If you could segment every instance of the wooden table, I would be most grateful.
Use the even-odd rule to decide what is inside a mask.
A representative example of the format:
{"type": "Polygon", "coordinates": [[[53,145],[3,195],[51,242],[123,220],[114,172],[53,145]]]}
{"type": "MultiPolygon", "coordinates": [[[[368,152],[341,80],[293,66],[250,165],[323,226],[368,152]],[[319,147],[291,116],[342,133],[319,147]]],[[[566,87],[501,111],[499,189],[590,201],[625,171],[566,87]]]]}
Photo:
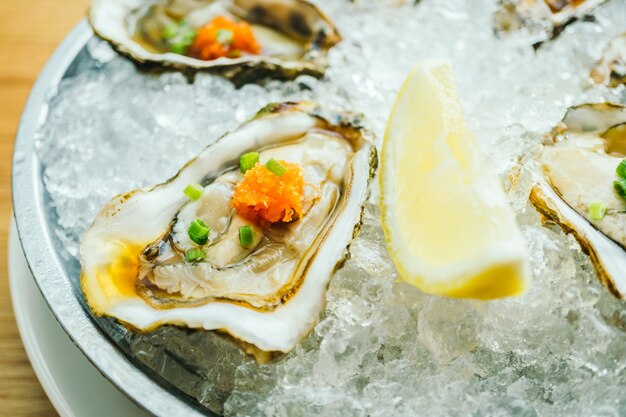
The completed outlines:
{"type": "Polygon", "coordinates": [[[41,387],[30,365],[18,333],[12,309],[9,290],[7,267],[7,238],[11,215],[10,178],[13,143],[20,115],[29,92],[37,76],[56,47],[73,26],[84,16],[89,0],[0,0],[0,199],[0,284],[1,288],[0,295],[0,417],[45,416],[58,416],[41,387]]]}

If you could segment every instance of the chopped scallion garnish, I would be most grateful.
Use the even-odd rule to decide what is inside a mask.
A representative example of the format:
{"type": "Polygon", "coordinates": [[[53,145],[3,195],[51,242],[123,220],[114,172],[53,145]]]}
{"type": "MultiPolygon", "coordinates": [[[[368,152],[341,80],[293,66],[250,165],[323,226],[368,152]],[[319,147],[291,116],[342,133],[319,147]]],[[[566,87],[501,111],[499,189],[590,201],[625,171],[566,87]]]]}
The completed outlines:
{"type": "Polygon", "coordinates": [[[626,179],[622,178],[618,179],[613,182],[614,188],[617,193],[621,198],[626,200],[626,179]]]}
{"type": "Polygon", "coordinates": [[[242,155],[241,154],[240,161],[240,172],[243,173],[247,172],[250,169],[254,167],[259,160],[259,153],[257,152],[250,152],[242,155]]]}
{"type": "Polygon", "coordinates": [[[228,46],[232,44],[234,37],[234,35],[232,31],[228,29],[221,29],[217,31],[216,38],[217,42],[225,46],[228,46]]]}
{"type": "Polygon", "coordinates": [[[163,38],[167,40],[174,38],[178,33],[179,32],[179,28],[178,24],[174,23],[169,23],[171,24],[166,25],[162,33],[163,38]]]}
{"type": "Polygon", "coordinates": [[[626,178],[626,159],[623,159],[616,168],[616,173],[619,178],[626,178]]]}
{"type": "Polygon", "coordinates": [[[280,177],[286,172],[286,168],[279,162],[273,159],[270,159],[265,165],[266,168],[271,172],[280,177]]]}
{"type": "Polygon", "coordinates": [[[592,202],[589,207],[589,216],[591,220],[596,221],[602,220],[606,213],[607,208],[606,207],[603,203],[599,202],[592,202]]]}
{"type": "Polygon", "coordinates": [[[203,187],[199,184],[195,183],[191,183],[187,185],[187,186],[184,190],[184,194],[192,200],[197,200],[202,196],[203,192],[203,187]]]}
{"type": "Polygon", "coordinates": [[[172,52],[182,55],[185,54],[186,51],[189,46],[190,45],[182,41],[178,41],[180,42],[172,43],[170,48],[172,52]]]}
{"type": "Polygon", "coordinates": [[[253,242],[254,238],[254,234],[252,226],[248,225],[244,226],[239,227],[239,238],[241,246],[245,248],[249,247],[253,242]]]}
{"type": "Polygon", "coordinates": [[[189,224],[188,233],[190,239],[194,242],[199,245],[204,245],[208,240],[208,236],[211,230],[211,229],[201,218],[197,218],[189,224]]]}
{"type": "Polygon", "coordinates": [[[183,19],[179,22],[175,23],[171,23],[165,26],[162,31],[162,37],[169,46],[171,51],[180,54],[184,54],[195,39],[196,33],[194,29],[189,25],[187,21],[183,19]]]}
{"type": "Polygon", "coordinates": [[[192,248],[187,252],[185,256],[185,260],[188,262],[196,262],[204,260],[206,256],[205,252],[201,249],[197,248],[192,248]]]}

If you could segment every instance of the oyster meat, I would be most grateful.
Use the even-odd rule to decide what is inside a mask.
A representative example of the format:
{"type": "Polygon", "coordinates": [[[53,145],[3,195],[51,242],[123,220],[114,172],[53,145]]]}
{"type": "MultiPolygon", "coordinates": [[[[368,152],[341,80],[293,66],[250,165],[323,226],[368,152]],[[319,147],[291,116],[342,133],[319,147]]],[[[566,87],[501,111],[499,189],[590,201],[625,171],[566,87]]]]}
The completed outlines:
{"type": "Polygon", "coordinates": [[[322,76],[326,66],[326,54],[341,38],[331,21],[314,5],[305,0],[93,0],[89,12],[89,21],[96,34],[111,43],[118,51],[143,64],[154,64],[191,72],[201,70],[212,72],[231,79],[238,84],[255,81],[267,77],[290,79],[302,74],[322,76]]]}
{"type": "Polygon", "coordinates": [[[568,25],[588,15],[598,6],[607,0],[500,0],[493,19],[494,31],[500,36],[523,30],[527,31],[532,35],[535,46],[539,46],[544,41],[556,38],[568,25]]]}
{"type": "Polygon", "coordinates": [[[620,85],[626,84],[626,31],[611,41],[605,50],[601,59],[596,66],[591,72],[590,77],[595,84],[603,85],[607,85],[614,88],[620,85]]]}
{"type": "Polygon", "coordinates": [[[599,277],[614,295],[620,298],[626,298],[626,201],[619,196],[614,189],[613,181],[617,179],[616,168],[626,156],[626,107],[612,103],[581,104],[569,109],[561,123],[547,136],[540,157],[541,176],[537,183],[531,190],[530,201],[546,219],[556,222],[568,233],[572,233],[579,242],[583,250],[589,254],[599,277]],[[599,204],[606,208],[606,214],[600,218],[590,216],[591,204],[599,204]]]}
{"type": "Polygon", "coordinates": [[[357,231],[369,182],[377,163],[375,148],[370,143],[369,133],[358,126],[358,118],[344,114],[323,114],[317,105],[302,102],[271,105],[261,111],[253,119],[206,148],[199,156],[187,163],[175,177],[162,184],[117,196],[103,208],[85,234],[81,246],[82,286],[87,302],[95,314],[112,316],[136,329],[146,331],[168,324],[225,332],[240,342],[251,353],[288,352],[314,327],[324,303],[326,287],[332,274],[347,253],[347,247],[357,231]],[[244,177],[237,164],[241,155],[258,150],[259,162],[254,166],[266,170],[262,165],[271,160],[301,166],[303,185],[301,216],[269,224],[253,221],[233,208],[233,196],[244,177]],[[193,239],[190,226],[199,218],[210,231],[203,242],[193,239]],[[202,185],[201,194],[192,199],[183,192],[187,186],[195,183],[202,185]],[[250,234],[245,246],[239,234],[247,227],[250,234]],[[203,253],[200,259],[189,259],[189,253],[203,253]]]}

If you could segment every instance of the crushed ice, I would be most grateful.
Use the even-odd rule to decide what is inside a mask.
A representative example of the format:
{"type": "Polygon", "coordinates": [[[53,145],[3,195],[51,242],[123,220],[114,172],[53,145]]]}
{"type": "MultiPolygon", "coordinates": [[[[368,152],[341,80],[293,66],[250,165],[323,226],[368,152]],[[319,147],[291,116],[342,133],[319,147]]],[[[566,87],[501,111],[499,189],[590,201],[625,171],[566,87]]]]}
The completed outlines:
{"type": "MultiPolygon", "coordinates": [[[[524,297],[484,303],[426,296],[410,286],[396,282],[397,275],[386,254],[376,204],[378,191],[375,183],[361,234],[352,247],[352,257],[331,281],[326,309],[314,331],[297,349],[275,364],[260,366],[235,354],[202,350],[203,336],[166,328],[150,337],[126,335],[131,351],[142,361],[209,408],[221,410],[228,415],[273,416],[410,416],[501,415],[532,416],[583,415],[614,416],[626,414],[626,309],[598,283],[591,265],[574,240],[554,228],[542,227],[534,210],[526,204],[529,182],[523,171],[520,183],[510,187],[509,196],[530,246],[534,285],[524,297]],[[180,378],[170,356],[177,355],[200,370],[180,378]],[[222,371],[220,375],[210,374],[217,358],[222,371]]],[[[318,2],[339,27],[345,40],[330,53],[330,70],[322,81],[303,76],[289,83],[272,82],[235,89],[228,81],[200,73],[192,84],[178,73],[156,76],[139,73],[131,62],[117,55],[103,42],[93,39],[88,46],[90,58],[82,61],[75,75],[63,81],[50,103],[49,116],[38,137],[38,153],[45,167],[44,183],[58,215],[57,235],[72,256],[77,256],[78,240],[101,205],[116,193],[166,180],[203,147],[246,119],[267,102],[312,98],[325,105],[364,113],[372,130],[381,138],[396,91],[411,67],[421,58],[442,57],[453,61],[467,121],[471,125],[493,170],[504,178],[522,154],[534,151],[542,133],[556,123],[569,105],[588,101],[625,100],[623,91],[589,87],[587,74],[608,41],[626,28],[625,2],[614,0],[597,9],[596,22],[571,24],[559,39],[534,52],[522,34],[505,41],[494,38],[491,26],[492,1],[422,0],[419,4],[398,6],[396,1],[369,0],[318,2]]]]}

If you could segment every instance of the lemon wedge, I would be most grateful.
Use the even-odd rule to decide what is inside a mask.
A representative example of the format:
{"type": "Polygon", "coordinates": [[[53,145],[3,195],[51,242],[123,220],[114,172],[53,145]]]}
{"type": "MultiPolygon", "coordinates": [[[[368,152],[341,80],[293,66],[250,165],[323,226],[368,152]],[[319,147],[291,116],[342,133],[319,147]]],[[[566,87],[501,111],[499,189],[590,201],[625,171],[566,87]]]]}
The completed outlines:
{"type": "Polygon", "coordinates": [[[464,122],[451,64],[447,61],[425,60],[413,69],[402,86],[389,119],[382,149],[380,178],[382,218],[388,251],[403,279],[426,293],[462,298],[490,299],[522,294],[528,285],[527,249],[511,208],[499,183],[485,168],[474,136],[464,122]]]}

